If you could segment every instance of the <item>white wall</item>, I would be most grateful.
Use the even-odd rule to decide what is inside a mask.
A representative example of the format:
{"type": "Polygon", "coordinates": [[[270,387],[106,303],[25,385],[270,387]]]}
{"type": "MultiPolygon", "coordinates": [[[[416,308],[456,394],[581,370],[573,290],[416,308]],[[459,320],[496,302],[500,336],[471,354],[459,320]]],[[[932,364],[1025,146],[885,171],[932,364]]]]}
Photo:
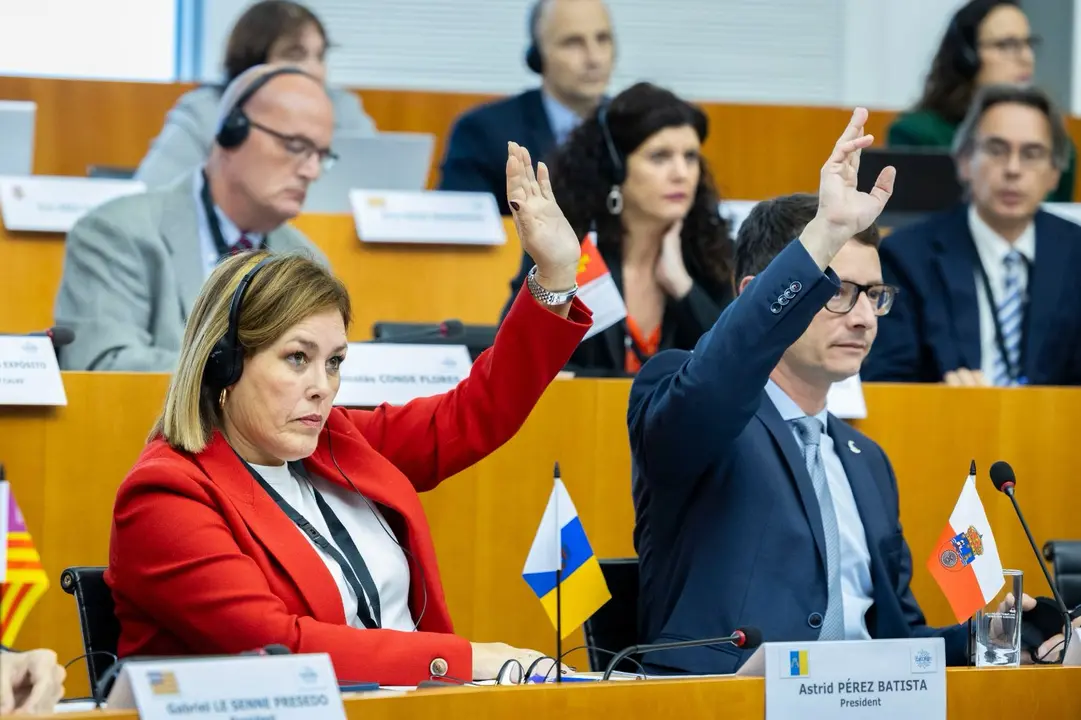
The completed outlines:
{"type": "MultiPolygon", "coordinates": [[[[906,107],[916,99],[930,60],[951,13],[963,0],[639,0],[610,0],[620,54],[612,87],[617,90],[639,79],[653,80],[691,99],[731,102],[852,106],[856,103],[886,109],[906,107]]],[[[331,81],[354,87],[403,88],[508,93],[536,84],[536,78],[522,64],[529,0],[308,0],[307,4],[320,16],[337,46],[330,54],[331,81]]],[[[232,23],[249,0],[205,0],[201,75],[206,79],[219,79],[222,48],[232,23]]]]}

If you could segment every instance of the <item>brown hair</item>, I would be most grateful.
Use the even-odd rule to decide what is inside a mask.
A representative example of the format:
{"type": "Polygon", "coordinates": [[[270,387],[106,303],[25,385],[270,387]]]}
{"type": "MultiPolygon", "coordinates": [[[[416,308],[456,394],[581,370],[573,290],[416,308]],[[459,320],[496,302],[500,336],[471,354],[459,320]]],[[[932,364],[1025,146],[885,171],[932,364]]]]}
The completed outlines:
{"type": "MultiPolygon", "coordinates": [[[[817,214],[819,201],[816,194],[798,193],[778,197],[756,204],[741,225],[737,234],[735,260],[735,281],[737,289],[742,278],[760,274],[783,249],[801,234],[806,226],[817,214]]],[[[877,225],[873,222],[869,227],[854,236],[856,241],[878,249],[881,238],[877,225]]]]}
{"type": "Polygon", "coordinates": [[[313,12],[301,4],[287,0],[263,0],[254,4],[243,13],[232,28],[226,47],[224,65],[226,85],[249,68],[268,62],[270,50],[279,39],[296,36],[309,26],[313,26],[329,46],[329,42],[324,25],[313,12]]]}
{"type": "Polygon", "coordinates": [[[298,254],[275,255],[267,251],[240,254],[223,261],[208,278],[195,302],[186,326],[177,368],[171,379],[163,411],[147,441],[162,436],[175,449],[197,454],[205,448],[215,430],[221,426],[221,413],[218,400],[220,389],[208,387],[203,380],[207,360],[214,346],[228,331],[231,300],[243,277],[264,258],[272,258],[253,278],[245,291],[238,315],[238,340],[246,358],[271,345],[293,326],[311,316],[329,309],[338,309],[347,328],[351,320],[351,305],[346,287],[329,270],[315,261],[298,254]]]}

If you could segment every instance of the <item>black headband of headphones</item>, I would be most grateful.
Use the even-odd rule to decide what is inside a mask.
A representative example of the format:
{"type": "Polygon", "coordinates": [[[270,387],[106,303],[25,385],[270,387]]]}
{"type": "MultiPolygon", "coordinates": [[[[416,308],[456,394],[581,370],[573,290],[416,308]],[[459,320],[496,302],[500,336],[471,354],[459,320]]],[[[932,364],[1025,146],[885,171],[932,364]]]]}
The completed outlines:
{"type": "Polygon", "coordinates": [[[246,291],[257,273],[274,259],[274,256],[267,256],[261,260],[244,275],[238,284],[231,298],[228,317],[228,325],[225,333],[215,344],[206,362],[203,379],[205,385],[215,390],[226,388],[236,383],[239,379],[243,365],[243,351],[239,339],[239,316],[246,291]]]}
{"type": "Polygon", "coordinates": [[[318,83],[318,79],[302,69],[294,66],[286,66],[273,69],[258,77],[238,95],[237,99],[232,104],[228,112],[220,120],[215,139],[219,145],[225,148],[237,147],[246,139],[250,129],[250,122],[244,111],[244,107],[258,91],[273,79],[283,75],[305,75],[318,83]]]}

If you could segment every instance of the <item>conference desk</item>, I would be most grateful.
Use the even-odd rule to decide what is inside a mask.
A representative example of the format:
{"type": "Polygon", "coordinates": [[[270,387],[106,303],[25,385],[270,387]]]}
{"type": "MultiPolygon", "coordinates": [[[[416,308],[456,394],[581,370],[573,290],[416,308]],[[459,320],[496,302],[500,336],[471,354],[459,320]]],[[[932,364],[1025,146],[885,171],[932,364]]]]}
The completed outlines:
{"type": "MultiPolygon", "coordinates": [[[[436,322],[452,317],[466,323],[495,324],[509,295],[509,283],[520,267],[521,251],[513,221],[505,219],[507,242],[499,246],[476,246],[362,243],[357,237],[352,215],[302,215],[292,223],[326,254],[335,273],[345,282],[352,300],[354,321],[349,336],[353,342],[370,338],[372,323],[379,320],[414,322],[436,322]]],[[[52,326],[54,303],[62,275],[65,236],[51,233],[14,233],[0,227],[0,333],[33,332],[52,326]]]]}
{"type": "MultiPolygon", "coordinates": [[[[497,641],[554,652],[554,634],[541,606],[520,575],[550,491],[553,462],[560,461],[563,478],[598,558],[632,556],[633,510],[629,491],[630,462],[625,423],[628,380],[555,380],[517,436],[494,454],[422,497],[432,530],[450,611],[458,633],[477,641],[497,641]]],[[[953,508],[972,458],[979,464],[979,486],[1004,564],[1025,571],[1025,590],[1033,595],[1049,593],[1007,498],[995,493],[985,473],[994,460],[1009,459],[1019,476],[1017,495],[1039,540],[1078,536],[1078,496],[1072,468],[1081,467],[1081,443],[1077,443],[1074,419],[1081,404],[1081,388],[966,389],[937,386],[866,385],[869,417],[857,425],[886,449],[898,477],[903,525],[913,553],[914,590],[931,624],[951,623],[949,607],[924,565],[953,508]]],[[[64,373],[68,405],[62,408],[0,407],[0,458],[53,585],[30,615],[18,640],[20,647],[49,646],[65,659],[82,652],[74,601],[58,587],[60,572],[69,565],[106,565],[112,506],[116,489],[133,464],[160,409],[168,378],[157,374],[64,373]]],[[[81,669],[72,669],[71,691],[86,687],[81,669]]],[[[572,666],[587,666],[581,652],[570,659],[572,666]]],[[[569,648],[581,643],[580,632],[563,646],[569,648]]]]}
{"type": "MultiPolygon", "coordinates": [[[[758,678],[718,678],[712,679],[642,681],[514,687],[428,689],[397,695],[354,696],[345,699],[346,716],[352,720],[406,720],[436,718],[467,718],[477,720],[516,718],[558,718],[562,720],[594,720],[601,717],[648,718],[652,720],[681,720],[722,717],[728,720],[760,720],[765,717],[765,680],[758,678]]],[[[1081,718],[1081,668],[1044,667],[988,670],[947,669],[947,717],[951,720],[989,720],[993,718],[1081,718]]],[[[57,715],[51,717],[78,720],[102,719],[137,720],[136,712],[107,711],[57,715]]]]}

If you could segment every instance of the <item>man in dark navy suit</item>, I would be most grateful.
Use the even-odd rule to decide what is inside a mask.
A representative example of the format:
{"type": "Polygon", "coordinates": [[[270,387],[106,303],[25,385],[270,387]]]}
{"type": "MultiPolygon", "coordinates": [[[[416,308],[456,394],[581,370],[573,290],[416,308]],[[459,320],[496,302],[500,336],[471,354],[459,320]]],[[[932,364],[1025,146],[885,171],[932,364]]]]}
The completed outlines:
{"type": "Polygon", "coordinates": [[[510,215],[505,189],[505,169],[508,140],[527,147],[534,161],[540,161],[594,110],[604,96],[612,70],[615,52],[610,16],[602,0],[538,0],[530,14],[529,24],[531,41],[526,57],[527,66],[542,77],[542,87],[480,106],[462,115],[452,128],[441,170],[440,190],[490,192],[497,198],[502,215],[510,215]]]}
{"type": "Polygon", "coordinates": [[[989,86],[978,95],[956,136],[954,153],[961,179],[972,201],[893,233],[883,244],[881,254],[884,278],[901,289],[892,312],[881,323],[880,335],[861,373],[864,380],[945,383],[953,385],[1081,385],[1081,305],[1073,285],[1081,274],[1081,226],[1039,209],[1044,196],[1057,185],[1070,156],[1070,142],[1062,118],[1044,92],[1035,87],[989,86]]]}
{"type": "MultiPolygon", "coordinates": [[[[873,141],[863,130],[868,111],[859,108],[822,168],[817,200],[795,195],[759,203],[742,225],[735,253],[740,294],[692,351],[662,351],[646,363],[633,383],[628,413],[636,516],[635,543],[640,560],[640,642],[661,642],[727,635],[740,626],[758,626],[766,642],[945,636],[948,663],[964,664],[967,637],[964,625],[938,630],[928,627],[910,588],[912,561],[899,521],[897,482],[880,446],[825,411],[830,384],[856,374],[875,337],[878,318],[890,310],[894,290],[882,282],[874,223],[892,192],[895,170],[886,167],[869,194],[855,189],[860,151],[873,141]]],[[[648,669],[660,673],[732,673],[751,654],[728,645],[655,652],[643,657],[648,669]]]]}

